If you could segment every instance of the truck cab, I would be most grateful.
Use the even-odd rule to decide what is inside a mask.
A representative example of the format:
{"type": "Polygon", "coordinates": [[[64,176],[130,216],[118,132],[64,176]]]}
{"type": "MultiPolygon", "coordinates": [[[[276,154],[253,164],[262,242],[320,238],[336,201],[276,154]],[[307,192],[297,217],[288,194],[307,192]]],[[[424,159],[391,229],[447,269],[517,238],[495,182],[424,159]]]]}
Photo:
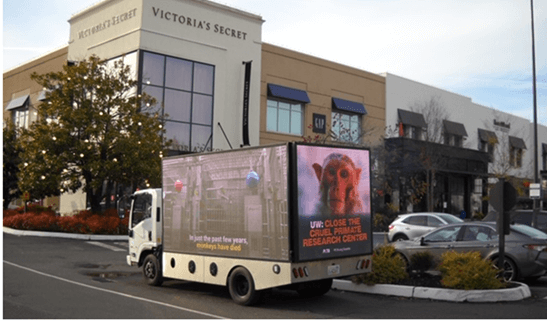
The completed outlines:
{"type": "MultiPolygon", "coordinates": [[[[126,259],[129,266],[133,265],[142,266],[147,256],[151,254],[156,254],[160,253],[162,241],[162,189],[144,189],[136,192],[131,198],[131,207],[129,215],[129,254],[126,259]]],[[[157,260],[161,262],[161,258],[156,256],[157,260]]]]}

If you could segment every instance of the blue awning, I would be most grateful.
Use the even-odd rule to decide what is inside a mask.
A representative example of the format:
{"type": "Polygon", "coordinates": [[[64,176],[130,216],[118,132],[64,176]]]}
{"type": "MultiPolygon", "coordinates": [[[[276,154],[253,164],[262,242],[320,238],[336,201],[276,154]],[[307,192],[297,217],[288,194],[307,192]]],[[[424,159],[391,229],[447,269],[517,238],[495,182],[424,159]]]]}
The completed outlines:
{"type": "Polygon", "coordinates": [[[306,91],[277,85],[272,84],[268,84],[268,96],[273,97],[287,99],[306,103],[310,103],[310,100],[306,91]]]}
{"type": "Polygon", "coordinates": [[[20,97],[19,97],[10,101],[6,107],[6,110],[10,110],[18,108],[24,106],[28,99],[29,99],[29,95],[25,95],[20,97]]]}
{"type": "Polygon", "coordinates": [[[332,98],[333,106],[334,108],[351,112],[365,115],[368,113],[367,112],[364,105],[360,103],[346,100],[338,98],[332,98]]]}

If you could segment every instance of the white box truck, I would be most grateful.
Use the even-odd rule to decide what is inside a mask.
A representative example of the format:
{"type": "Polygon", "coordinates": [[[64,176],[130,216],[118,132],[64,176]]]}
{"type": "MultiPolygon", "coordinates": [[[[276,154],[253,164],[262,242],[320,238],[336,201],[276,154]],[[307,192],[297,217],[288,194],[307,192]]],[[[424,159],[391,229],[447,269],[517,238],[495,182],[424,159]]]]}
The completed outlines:
{"type": "Polygon", "coordinates": [[[150,285],[161,285],[163,278],[175,279],[227,286],[234,301],[242,305],[250,305],[257,302],[265,290],[277,287],[289,287],[304,295],[321,295],[329,291],[333,279],[371,271],[372,233],[370,186],[370,151],[365,149],[312,145],[300,143],[281,144],[227,151],[169,157],[162,160],[163,172],[163,189],[138,190],[132,197],[129,224],[129,253],[126,263],[142,267],[144,277],[150,285]]]}

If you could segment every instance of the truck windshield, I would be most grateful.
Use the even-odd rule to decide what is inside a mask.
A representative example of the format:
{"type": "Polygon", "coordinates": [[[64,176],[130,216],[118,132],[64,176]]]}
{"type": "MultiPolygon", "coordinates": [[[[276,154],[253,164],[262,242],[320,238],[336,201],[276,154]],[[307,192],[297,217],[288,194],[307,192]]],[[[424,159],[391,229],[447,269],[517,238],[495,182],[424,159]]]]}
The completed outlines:
{"type": "Polygon", "coordinates": [[[138,224],[142,221],[146,219],[151,217],[152,209],[152,195],[147,193],[141,194],[136,194],[133,204],[132,223],[132,228],[138,224]]]}

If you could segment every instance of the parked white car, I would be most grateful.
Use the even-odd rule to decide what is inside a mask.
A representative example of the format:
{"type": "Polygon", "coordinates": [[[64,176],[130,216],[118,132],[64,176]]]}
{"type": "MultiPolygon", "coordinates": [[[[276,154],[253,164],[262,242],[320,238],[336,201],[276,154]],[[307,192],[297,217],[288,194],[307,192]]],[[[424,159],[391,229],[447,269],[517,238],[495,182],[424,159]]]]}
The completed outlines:
{"type": "Polygon", "coordinates": [[[453,215],[445,213],[437,213],[427,212],[425,213],[416,213],[399,215],[389,226],[388,238],[390,242],[407,240],[411,240],[415,238],[423,235],[434,229],[443,225],[463,222],[463,220],[453,215]]]}

